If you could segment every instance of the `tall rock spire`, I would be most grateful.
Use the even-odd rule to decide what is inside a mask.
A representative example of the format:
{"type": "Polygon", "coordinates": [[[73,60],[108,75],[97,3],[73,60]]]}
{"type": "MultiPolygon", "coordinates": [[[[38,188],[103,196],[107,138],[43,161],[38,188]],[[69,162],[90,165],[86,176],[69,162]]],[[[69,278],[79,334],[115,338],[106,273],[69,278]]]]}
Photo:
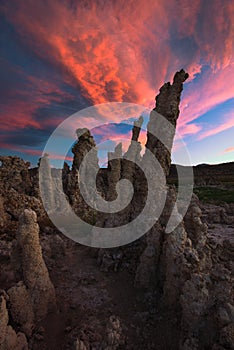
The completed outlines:
{"type": "Polygon", "coordinates": [[[156,97],[156,106],[153,110],[150,115],[150,119],[147,128],[147,136],[146,149],[147,149],[154,154],[162,167],[166,175],[168,176],[171,162],[171,152],[178,116],[179,118],[179,107],[181,95],[183,88],[183,84],[189,76],[182,68],[180,71],[175,74],[172,85],[171,86],[170,82],[164,84],[160,89],[160,93],[156,97]],[[160,138],[163,142],[158,138],[154,136],[155,132],[160,133],[160,138]],[[159,118],[158,114],[159,114],[164,118],[162,119],[159,118]],[[158,132],[157,129],[161,129],[158,132]],[[170,123],[169,125],[167,121],[170,123]]]}

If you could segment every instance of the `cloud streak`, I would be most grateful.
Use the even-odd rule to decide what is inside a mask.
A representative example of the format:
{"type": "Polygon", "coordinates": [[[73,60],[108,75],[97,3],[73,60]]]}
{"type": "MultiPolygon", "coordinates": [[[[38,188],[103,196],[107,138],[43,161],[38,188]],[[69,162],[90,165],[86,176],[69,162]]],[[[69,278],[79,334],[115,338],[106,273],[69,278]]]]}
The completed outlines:
{"type": "Polygon", "coordinates": [[[209,130],[202,132],[198,137],[199,140],[201,140],[205,138],[210,137],[222,132],[231,128],[234,127],[234,114],[233,112],[229,114],[231,115],[227,115],[226,114],[225,119],[222,123],[222,124],[215,127],[210,126],[209,130]]]}
{"type": "Polygon", "coordinates": [[[223,152],[223,153],[227,153],[234,152],[234,147],[230,147],[226,148],[223,152]]]}

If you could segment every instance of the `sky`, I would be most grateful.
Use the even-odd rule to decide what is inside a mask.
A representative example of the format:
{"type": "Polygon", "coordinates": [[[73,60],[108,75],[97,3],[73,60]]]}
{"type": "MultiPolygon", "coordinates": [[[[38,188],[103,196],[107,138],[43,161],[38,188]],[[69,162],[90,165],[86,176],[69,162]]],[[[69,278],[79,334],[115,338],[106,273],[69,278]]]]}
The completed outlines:
{"type": "MultiPolygon", "coordinates": [[[[178,123],[178,131],[187,147],[192,164],[207,163],[212,164],[234,160],[234,0],[146,0],[98,0],[94,1],[56,0],[0,0],[0,118],[1,122],[0,145],[2,155],[16,155],[30,161],[32,166],[36,165],[50,135],[57,126],[72,114],[87,107],[108,102],[130,102],[152,108],[159,89],[165,82],[171,81],[175,72],[183,67],[191,76],[184,85],[178,123]]],[[[114,145],[121,136],[130,137],[130,131],[119,115],[114,124],[106,125],[95,134],[96,142],[109,138],[114,145]],[[100,138],[100,130],[104,132],[100,138]]],[[[132,117],[128,120],[124,117],[124,122],[131,123],[132,117]]],[[[84,127],[90,127],[88,118],[84,127]]],[[[172,158],[176,159],[176,146],[172,158]]]]}

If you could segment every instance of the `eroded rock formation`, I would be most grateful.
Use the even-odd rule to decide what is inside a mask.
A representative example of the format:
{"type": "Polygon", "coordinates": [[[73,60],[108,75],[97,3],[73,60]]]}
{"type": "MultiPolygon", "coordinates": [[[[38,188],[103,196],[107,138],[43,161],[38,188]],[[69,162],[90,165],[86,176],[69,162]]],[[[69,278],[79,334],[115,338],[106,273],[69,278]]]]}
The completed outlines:
{"type": "Polygon", "coordinates": [[[104,341],[102,345],[104,350],[116,350],[118,349],[122,342],[121,335],[122,331],[119,318],[115,316],[110,316],[110,317],[106,327],[106,333],[104,341]]]}
{"type": "Polygon", "coordinates": [[[156,97],[156,106],[151,114],[149,123],[147,127],[148,130],[146,148],[154,154],[164,170],[166,175],[168,176],[171,162],[171,150],[173,142],[178,116],[179,118],[179,109],[180,99],[183,88],[183,84],[186,80],[188,78],[188,74],[183,69],[176,73],[174,77],[172,86],[169,82],[163,85],[160,89],[160,93],[156,97]],[[157,114],[158,113],[162,116],[173,126],[170,129],[167,122],[166,125],[163,120],[158,121],[157,114]],[[154,136],[156,131],[156,127],[160,127],[160,134],[161,140],[157,137],[154,136]]]}
{"type": "MultiPolygon", "coordinates": [[[[176,201],[176,190],[173,186],[167,189],[167,199],[165,208],[159,221],[140,241],[122,249],[122,256],[129,256],[133,245],[138,246],[135,251],[138,257],[138,261],[135,268],[135,286],[143,288],[158,288],[162,289],[161,301],[165,308],[171,310],[175,314],[181,314],[181,332],[180,349],[201,349],[216,342],[223,347],[222,333],[228,338],[227,343],[230,343],[231,336],[229,331],[225,332],[223,326],[228,326],[217,321],[218,317],[216,303],[223,305],[229,301],[233,306],[233,297],[232,293],[233,275],[231,278],[230,266],[227,267],[210,247],[207,241],[208,226],[202,220],[202,213],[197,196],[193,196],[185,218],[170,234],[165,234],[165,227],[176,201]],[[223,274],[223,295],[217,288],[217,282],[212,275],[216,272],[221,279],[220,268],[223,274]],[[210,333],[205,335],[206,328],[210,322],[210,333]],[[212,335],[213,330],[221,336],[212,335]]],[[[145,155],[141,158],[139,148],[132,142],[127,152],[133,152],[146,169],[147,162],[149,162],[149,152],[153,153],[159,161],[166,175],[168,175],[171,161],[170,154],[179,112],[180,95],[182,91],[183,83],[188,76],[183,70],[175,74],[172,86],[169,82],[160,89],[160,93],[156,98],[156,106],[151,114],[149,122],[145,155]],[[155,136],[155,129],[160,126],[160,139],[155,136]],[[165,119],[158,122],[161,114],[165,119]],[[168,121],[172,127],[168,127],[168,121]],[[165,141],[166,147],[161,140],[165,141]]],[[[137,179],[138,174],[135,166],[124,161],[121,150],[121,146],[117,146],[115,152],[109,155],[109,160],[107,172],[107,198],[112,201],[116,196],[116,184],[122,178],[127,177],[134,183],[137,179]]],[[[98,221],[103,223],[105,227],[117,226],[130,221],[137,202],[133,200],[130,207],[116,215],[107,216],[102,214],[98,221]]],[[[115,249],[102,251],[99,255],[99,261],[101,256],[101,264],[103,271],[116,270],[116,257],[119,251],[115,249]]],[[[138,205],[148,193],[143,185],[138,187],[138,205]]],[[[219,216],[221,222],[232,223],[232,217],[222,210],[219,216]]],[[[138,125],[134,125],[132,141],[137,141],[139,136],[141,121],[138,125]]],[[[228,316],[224,319],[230,325],[234,321],[228,316]]]]}
{"type": "Polygon", "coordinates": [[[0,298],[0,349],[3,350],[28,350],[28,345],[27,340],[24,334],[20,332],[16,334],[16,333],[10,325],[8,325],[9,319],[8,311],[7,309],[5,296],[1,295],[0,298]]]}
{"type": "MultiPolygon", "coordinates": [[[[1,297],[0,310],[0,350],[26,350],[28,337],[30,346],[35,350],[49,348],[44,337],[48,331],[38,329],[38,325],[56,305],[54,286],[51,282],[45,261],[54,266],[51,261],[58,259],[60,265],[54,275],[60,288],[60,306],[61,316],[58,316],[60,328],[66,314],[66,328],[61,331],[68,340],[67,348],[80,350],[99,349],[104,350],[131,349],[131,343],[125,343],[123,333],[128,334],[135,348],[144,349],[166,348],[159,343],[151,341],[159,333],[173,321],[172,335],[175,328],[178,334],[173,349],[187,350],[234,349],[234,261],[233,221],[234,213],[234,204],[210,205],[202,204],[194,194],[185,217],[172,232],[166,233],[165,228],[176,204],[177,196],[176,186],[158,186],[160,190],[167,192],[166,204],[158,222],[142,237],[129,245],[113,249],[102,249],[91,251],[97,258],[99,267],[93,272],[95,262],[86,264],[84,251],[78,257],[80,246],[70,243],[66,263],[71,263],[72,275],[63,264],[66,254],[66,246],[48,219],[41,203],[38,182],[38,169],[28,169],[29,164],[16,157],[0,157],[2,163],[0,169],[0,255],[2,266],[1,281],[6,291],[1,297]],[[126,310],[133,297],[133,311],[141,298],[140,308],[148,309],[130,317],[126,310]],[[114,300],[119,293],[119,310],[126,319],[120,322],[118,317],[113,316],[114,300]],[[111,285],[105,290],[107,279],[119,280],[117,292],[111,285]],[[134,289],[128,300],[124,300],[129,286],[134,289]],[[75,327],[72,317],[78,316],[79,333],[75,327]],[[37,216],[43,233],[40,245],[37,216]],[[137,327],[140,316],[142,329],[137,327]],[[161,321],[162,315],[166,315],[166,322],[161,321]],[[147,333],[151,323],[153,331],[147,333]],[[39,345],[33,342],[37,338],[39,345]]],[[[165,83],[156,98],[156,105],[150,116],[145,155],[141,156],[141,145],[138,140],[143,119],[139,118],[134,124],[131,141],[127,152],[123,155],[121,144],[116,146],[114,152],[108,154],[108,169],[99,169],[95,142],[88,129],[77,130],[78,139],[73,148],[74,159],[72,169],[65,164],[64,170],[50,169],[47,155],[40,160],[46,164],[43,178],[49,203],[62,214],[64,208],[59,208],[54,188],[61,192],[56,180],[62,174],[64,191],[76,214],[90,223],[105,227],[116,227],[126,224],[138,216],[144,206],[148,193],[146,173],[157,181],[157,174],[150,173],[150,153],[157,158],[165,174],[168,175],[171,161],[170,154],[179,112],[180,97],[187,74],[182,70],[177,72],[172,83],[165,83]],[[82,198],[79,187],[83,185],[80,176],[81,160],[91,151],[91,158],[83,170],[87,180],[94,173],[98,173],[97,186],[100,195],[109,202],[117,198],[116,184],[122,179],[128,179],[133,185],[134,195],[129,205],[123,211],[113,214],[103,213],[89,207],[82,198]]],[[[126,193],[121,193],[121,201],[125,200],[126,193]]],[[[173,215],[180,215],[177,207],[173,215]]]]}
{"type": "Polygon", "coordinates": [[[51,283],[47,268],[43,259],[41,247],[39,240],[39,227],[37,221],[37,217],[34,211],[26,209],[21,216],[19,222],[19,227],[17,235],[17,239],[20,251],[20,265],[22,269],[22,274],[23,282],[28,290],[29,296],[32,302],[33,309],[35,320],[38,321],[44,318],[50,310],[54,309],[56,303],[55,292],[53,284],[51,283]]]}
{"type": "Polygon", "coordinates": [[[26,208],[20,217],[17,238],[17,243],[14,249],[14,257],[13,264],[17,272],[20,279],[22,280],[8,290],[9,302],[9,306],[12,319],[27,337],[31,337],[34,329],[37,324],[47,316],[48,312],[55,309],[56,305],[56,300],[54,287],[50,280],[47,268],[42,257],[42,252],[39,240],[39,227],[37,223],[37,217],[35,212],[26,208]]]}
{"type": "MultiPolygon", "coordinates": [[[[95,212],[86,202],[80,192],[80,186],[84,187],[81,179],[80,181],[79,171],[82,161],[87,154],[91,151],[88,161],[83,167],[84,176],[88,182],[93,173],[97,173],[99,169],[96,145],[92,135],[88,129],[84,128],[85,129],[77,129],[76,133],[78,138],[78,140],[75,144],[72,149],[74,155],[71,173],[67,170],[67,179],[63,180],[66,184],[66,193],[74,211],[84,220],[92,224],[93,224],[93,217],[95,216],[95,212]]],[[[65,175],[65,168],[64,173],[65,175]]]]}

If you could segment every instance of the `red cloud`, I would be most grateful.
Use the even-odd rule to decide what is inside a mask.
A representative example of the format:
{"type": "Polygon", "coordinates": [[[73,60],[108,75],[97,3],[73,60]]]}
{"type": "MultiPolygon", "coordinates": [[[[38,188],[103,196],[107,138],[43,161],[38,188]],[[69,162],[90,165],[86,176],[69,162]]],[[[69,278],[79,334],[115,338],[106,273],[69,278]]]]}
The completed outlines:
{"type": "MultiPolygon", "coordinates": [[[[162,2],[149,1],[147,6],[140,1],[126,3],[120,1],[114,5],[106,3],[105,7],[90,2],[88,6],[78,5],[75,9],[69,8],[62,3],[49,0],[46,5],[42,2],[33,3],[29,0],[21,3],[17,11],[11,11],[12,4],[4,7],[8,17],[12,20],[28,44],[32,46],[38,55],[45,57],[61,68],[65,79],[74,85],[78,84],[83,90],[83,94],[94,103],[100,103],[108,101],[132,101],[140,103],[151,101],[155,91],[166,78],[171,61],[170,47],[162,40],[168,37],[169,20],[165,7],[162,2]]],[[[170,71],[176,70],[174,64],[170,71]]]]}
{"type": "MultiPolygon", "coordinates": [[[[172,77],[172,73],[183,66],[190,72],[191,77],[184,94],[179,125],[182,135],[199,132],[200,125],[187,124],[220,103],[234,97],[233,41],[234,29],[234,2],[215,0],[211,2],[182,0],[171,2],[152,0],[146,2],[139,0],[108,2],[103,3],[88,1],[72,6],[65,2],[50,0],[46,2],[25,0],[21,2],[13,0],[2,6],[8,19],[13,22],[23,39],[38,55],[54,64],[59,70],[64,81],[82,89],[82,94],[95,104],[110,101],[129,101],[152,107],[152,100],[161,84],[172,77]],[[193,44],[193,51],[186,47],[181,54],[176,51],[185,39],[193,44]],[[174,34],[177,41],[175,47],[171,44],[174,34]],[[196,74],[202,72],[199,80],[193,80],[196,74]],[[202,71],[209,66],[207,73],[202,71]]],[[[39,124],[31,115],[40,106],[48,104],[47,91],[56,91],[59,97],[54,97],[53,101],[64,97],[58,89],[45,80],[41,81],[35,79],[30,81],[36,89],[32,107],[23,101],[14,107],[7,107],[9,121],[5,121],[3,126],[6,130],[14,124],[21,128],[28,125],[40,128],[39,124]]],[[[200,137],[206,137],[207,131],[200,137]]],[[[53,120],[46,123],[52,125],[53,120]]],[[[212,136],[212,130],[207,132],[212,136]]]]}

